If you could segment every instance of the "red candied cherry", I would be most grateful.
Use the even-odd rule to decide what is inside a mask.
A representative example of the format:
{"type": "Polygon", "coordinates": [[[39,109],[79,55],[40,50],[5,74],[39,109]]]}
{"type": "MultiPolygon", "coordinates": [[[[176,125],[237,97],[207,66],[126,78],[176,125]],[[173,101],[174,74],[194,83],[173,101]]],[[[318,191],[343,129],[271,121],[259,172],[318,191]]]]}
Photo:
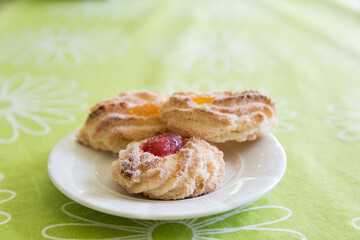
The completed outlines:
{"type": "Polygon", "coordinates": [[[150,138],[143,144],[142,149],[143,151],[151,153],[156,156],[161,157],[165,157],[165,156],[177,153],[184,145],[184,142],[182,137],[181,136],[169,133],[166,133],[161,135],[150,138]]]}

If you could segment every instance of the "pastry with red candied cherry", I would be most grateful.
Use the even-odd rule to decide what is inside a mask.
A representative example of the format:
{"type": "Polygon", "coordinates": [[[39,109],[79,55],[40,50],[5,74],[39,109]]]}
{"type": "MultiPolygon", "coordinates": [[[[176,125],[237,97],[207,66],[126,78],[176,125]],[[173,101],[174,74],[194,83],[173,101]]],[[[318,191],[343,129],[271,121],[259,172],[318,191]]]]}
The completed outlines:
{"type": "Polygon", "coordinates": [[[222,181],[224,173],[224,167],[223,153],[216,147],[201,139],[196,137],[188,138],[183,138],[179,135],[166,133],[161,135],[150,138],[140,141],[135,141],[130,143],[125,150],[120,151],[118,160],[114,161],[112,165],[112,176],[118,183],[130,193],[140,193],[153,199],[171,200],[189,198],[209,193],[215,191],[222,181]]]}
{"type": "Polygon", "coordinates": [[[126,148],[128,143],[135,140],[139,140],[158,135],[167,131],[166,125],[159,120],[159,110],[161,106],[167,99],[167,94],[159,94],[143,91],[130,91],[121,93],[117,98],[105,100],[98,103],[92,108],[84,125],[78,132],[77,136],[77,140],[84,144],[96,149],[106,150],[118,153],[122,149],[126,148]]]}
{"type": "Polygon", "coordinates": [[[185,137],[197,136],[211,142],[224,142],[230,140],[241,142],[248,140],[254,140],[258,137],[268,134],[277,124],[277,112],[274,102],[267,96],[257,91],[245,91],[241,92],[235,91],[227,91],[223,92],[202,93],[192,92],[181,92],[175,93],[169,97],[168,101],[161,106],[160,111],[160,119],[166,123],[169,130],[185,137]]]}

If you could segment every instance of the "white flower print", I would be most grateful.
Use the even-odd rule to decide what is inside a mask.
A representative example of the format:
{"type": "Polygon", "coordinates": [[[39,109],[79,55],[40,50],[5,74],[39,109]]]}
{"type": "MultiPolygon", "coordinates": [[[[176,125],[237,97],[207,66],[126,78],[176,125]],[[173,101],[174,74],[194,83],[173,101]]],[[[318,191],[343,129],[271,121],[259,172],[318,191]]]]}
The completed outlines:
{"type": "Polygon", "coordinates": [[[268,19],[274,17],[269,11],[265,11],[260,7],[253,2],[240,0],[225,0],[221,1],[213,0],[200,0],[187,3],[181,2],[174,2],[172,6],[174,13],[186,19],[191,18],[198,21],[207,22],[231,22],[250,21],[254,21],[268,19]]]}
{"type": "Polygon", "coordinates": [[[0,40],[0,60],[5,61],[11,61],[14,66],[20,66],[34,62],[39,69],[49,69],[57,66],[74,67],[80,66],[85,62],[94,62],[99,63],[107,60],[108,56],[121,54],[130,44],[129,40],[118,30],[107,30],[99,28],[86,29],[80,27],[73,29],[69,29],[65,27],[58,29],[49,27],[45,27],[39,30],[25,30],[21,33],[4,35],[0,40]]]}
{"type": "Polygon", "coordinates": [[[6,144],[14,142],[18,139],[20,131],[32,135],[44,135],[49,133],[51,128],[49,124],[67,124],[73,122],[75,119],[73,112],[81,111],[87,108],[87,103],[83,100],[86,96],[86,92],[77,90],[76,84],[72,82],[60,82],[55,76],[47,75],[34,77],[30,74],[20,73],[7,78],[0,75],[0,125],[2,129],[0,136],[0,144],[6,144]]]}
{"type": "Polygon", "coordinates": [[[351,223],[355,228],[360,230],[360,217],[356,218],[354,218],[351,222],[351,223]]]}
{"type": "Polygon", "coordinates": [[[272,131],[279,133],[285,133],[290,132],[294,130],[294,126],[289,121],[296,118],[297,116],[297,112],[287,107],[288,103],[287,99],[278,97],[273,98],[273,99],[276,104],[276,108],[278,109],[278,123],[277,127],[272,131]]]}
{"type": "Polygon", "coordinates": [[[152,46],[151,50],[154,57],[160,57],[165,64],[178,63],[182,64],[183,70],[187,72],[196,72],[207,71],[212,74],[225,74],[232,70],[250,72],[256,70],[258,63],[270,67],[275,66],[279,59],[285,59],[289,57],[291,51],[289,45],[284,41],[263,33],[259,35],[247,31],[237,32],[222,29],[217,31],[213,30],[202,31],[191,28],[182,34],[178,34],[168,38],[164,38],[160,39],[152,46]]]}
{"type": "MultiPolygon", "coordinates": [[[[166,82],[165,86],[158,86],[154,85],[148,86],[143,90],[151,90],[157,92],[167,92],[170,94],[179,91],[191,91],[202,92],[225,91],[242,91],[243,89],[241,81],[237,80],[232,80],[217,82],[211,79],[201,79],[188,83],[189,82],[173,79],[166,82]]],[[[288,108],[288,103],[287,99],[280,97],[272,97],[275,103],[278,110],[278,126],[272,131],[279,133],[285,133],[290,132],[294,130],[294,126],[289,122],[297,117],[297,112],[293,110],[288,108]]],[[[265,89],[261,89],[261,91],[267,94],[268,91],[265,89]]]]}
{"type": "Polygon", "coordinates": [[[111,224],[93,220],[88,217],[83,217],[70,212],[67,208],[77,204],[73,202],[69,202],[64,204],[61,208],[63,213],[72,218],[82,221],[82,223],[64,223],[47,226],[42,230],[42,234],[45,238],[58,240],[65,239],[84,239],[82,238],[71,238],[71,236],[65,237],[66,235],[59,236],[58,234],[62,232],[61,229],[71,229],[72,233],[80,232],[91,227],[104,230],[115,230],[118,234],[108,238],[106,233],[101,235],[98,239],[108,240],[113,239],[120,239],[155,240],[163,235],[162,227],[171,224],[176,224],[184,229],[192,236],[187,239],[199,240],[212,239],[218,239],[209,237],[214,235],[238,232],[251,230],[256,231],[282,232],[287,234],[288,239],[300,239],[305,240],[306,238],[303,234],[295,230],[280,228],[268,227],[268,225],[284,221],[291,217],[292,213],[291,210],[280,206],[270,206],[250,207],[244,206],[228,212],[208,218],[199,218],[180,220],[168,220],[164,221],[148,220],[122,219],[124,224],[111,224]],[[242,213],[249,212],[264,211],[276,210],[278,216],[282,210],[286,215],[282,217],[277,216],[275,220],[268,220],[258,223],[226,228],[222,227],[216,227],[217,222],[225,221],[230,217],[237,215],[241,216],[242,213]],[[128,234],[125,237],[124,232],[128,234]]]}
{"type": "MultiPolygon", "coordinates": [[[[4,189],[0,189],[0,193],[6,193],[8,196],[6,198],[2,199],[0,197],[0,204],[8,201],[14,198],[16,194],[14,193],[16,192],[4,189]]],[[[1,211],[0,210],[0,214],[2,217],[1,219],[3,219],[5,216],[5,220],[1,220],[0,220],[0,225],[2,225],[10,221],[11,219],[11,215],[8,213],[1,211]]],[[[0,173],[0,183],[4,177],[4,175],[0,173]]]]}
{"type": "Polygon", "coordinates": [[[329,124],[343,129],[338,133],[338,137],[343,140],[360,140],[360,92],[349,93],[343,94],[341,98],[343,102],[328,105],[327,109],[332,115],[327,118],[326,121],[329,124]]]}
{"type": "Polygon", "coordinates": [[[62,2],[61,4],[57,3],[49,3],[45,6],[50,12],[56,16],[67,18],[74,18],[78,19],[79,17],[85,20],[98,19],[113,19],[117,20],[126,19],[134,19],[144,13],[153,5],[154,1],[150,0],[139,0],[135,1],[131,0],[106,0],[102,1],[92,1],[62,2]]]}

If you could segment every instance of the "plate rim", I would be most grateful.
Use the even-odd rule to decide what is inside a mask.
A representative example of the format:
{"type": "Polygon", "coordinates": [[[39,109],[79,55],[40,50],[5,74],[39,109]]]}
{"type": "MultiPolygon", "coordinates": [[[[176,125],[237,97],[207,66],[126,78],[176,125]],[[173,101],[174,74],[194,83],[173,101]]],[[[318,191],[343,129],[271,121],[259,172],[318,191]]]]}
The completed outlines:
{"type": "MultiPolygon", "coordinates": [[[[147,212],[141,213],[142,214],[124,212],[112,211],[85,200],[78,196],[73,194],[59,183],[56,180],[52,173],[51,169],[52,165],[51,163],[58,146],[69,137],[74,135],[75,131],[74,131],[60,139],[54,146],[51,151],[49,155],[47,166],[48,170],[48,174],[51,181],[59,191],[72,200],[84,206],[97,211],[108,214],[121,217],[137,219],[152,220],[170,220],[183,219],[198,218],[222,213],[255,202],[261,198],[273,189],[282,179],[286,171],[287,167],[287,158],[286,153],[284,149],[277,138],[271,133],[268,134],[276,143],[278,145],[282,155],[284,157],[281,165],[283,166],[281,173],[277,179],[273,182],[264,190],[257,197],[253,197],[247,198],[240,203],[235,201],[224,205],[224,204],[210,210],[204,209],[198,212],[178,215],[174,216],[170,214],[165,216],[160,214],[155,214],[147,212]]],[[[116,193],[116,191],[109,189],[111,191],[116,193]]]]}

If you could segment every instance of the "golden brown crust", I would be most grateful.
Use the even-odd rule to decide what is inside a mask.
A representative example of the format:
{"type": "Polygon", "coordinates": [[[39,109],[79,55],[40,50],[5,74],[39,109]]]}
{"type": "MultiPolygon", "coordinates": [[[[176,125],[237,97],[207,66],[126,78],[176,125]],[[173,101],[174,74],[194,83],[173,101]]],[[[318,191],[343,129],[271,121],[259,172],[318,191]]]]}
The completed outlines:
{"type": "Polygon", "coordinates": [[[135,141],[129,144],[125,150],[120,151],[118,160],[113,163],[112,168],[112,175],[115,180],[130,193],[142,193],[150,198],[167,200],[180,199],[202,195],[214,191],[220,184],[223,178],[225,168],[223,158],[223,153],[214,146],[199,138],[185,139],[185,145],[178,153],[167,156],[163,158],[155,156],[151,153],[145,152],[141,149],[142,144],[147,140],[139,141],[135,141]]]}
{"type": "Polygon", "coordinates": [[[166,101],[167,97],[165,94],[157,94],[146,92],[129,91],[122,93],[117,97],[113,99],[104,100],[96,104],[90,111],[90,113],[84,125],[79,131],[76,138],[82,143],[96,149],[107,150],[117,152],[125,148],[128,143],[134,140],[138,140],[157,135],[166,131],[166,125],[160,121],[158,115],[142,116],[134,114],[129,114],[129,111],[135,107],[150,103],[159,107],[166,101]]]}
{"type": "Polygon", "coordinates": [[[273,102],[268,97],[257,91],[244,91],[242,92],[230,91],[224,92],[203,93],[189,92],[182,92],[174,93],[160,109],[160,119],[166,123],[169,130],[186,137],[195,136],[214,142],[224,142],[230,140],[241,141],[253,140],[268,133],[276,126],[277,120],[277,111],[273,102]],[[213,99],[211,103],[199,104],[193,101],[198,98],[213,99]]]}

